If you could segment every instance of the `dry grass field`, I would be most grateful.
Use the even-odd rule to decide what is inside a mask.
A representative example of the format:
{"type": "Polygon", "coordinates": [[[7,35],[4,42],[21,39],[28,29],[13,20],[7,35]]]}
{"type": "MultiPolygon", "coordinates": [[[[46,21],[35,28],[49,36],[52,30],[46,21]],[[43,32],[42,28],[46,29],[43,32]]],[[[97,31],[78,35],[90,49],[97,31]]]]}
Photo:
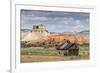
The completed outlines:
{"type": "Polygon", "coordinates": [[[64,55],[64,51],[59,51],[54,48],[56,47],[46,47],[48,48],[40,47],[35,47],[21,48],[21,63],[25,63],[38,62],[44,62],[59,61],[67,61],[71,60],[69,61],[78,60],[88,60],[89,58],[89,46],[79,46],[80,51],[79,52],[79,56],[68,56],[64,55]]]}

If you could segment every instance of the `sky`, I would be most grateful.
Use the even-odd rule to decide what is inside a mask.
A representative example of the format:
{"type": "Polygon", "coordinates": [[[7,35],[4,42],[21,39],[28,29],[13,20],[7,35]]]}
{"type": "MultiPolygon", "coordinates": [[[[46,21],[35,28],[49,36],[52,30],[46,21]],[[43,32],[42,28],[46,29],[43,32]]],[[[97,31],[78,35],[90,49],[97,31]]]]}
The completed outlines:
{"type": "Polygon", "coordinates": [[[64,12],[58,11],[48,11],[32,10],[21,10],[20,14],[21,16],[21,29],[32,29],[32,26],[35,25],[43,24],[45,25],[47,30],[50,32],[56,32],[60,33],[67,32],[78,32],[86,30],[89,30],[89,25],[90,27],[89,22],[90,17],[89,13],[71,12],[66,12],[62,11],[64,12]]]}

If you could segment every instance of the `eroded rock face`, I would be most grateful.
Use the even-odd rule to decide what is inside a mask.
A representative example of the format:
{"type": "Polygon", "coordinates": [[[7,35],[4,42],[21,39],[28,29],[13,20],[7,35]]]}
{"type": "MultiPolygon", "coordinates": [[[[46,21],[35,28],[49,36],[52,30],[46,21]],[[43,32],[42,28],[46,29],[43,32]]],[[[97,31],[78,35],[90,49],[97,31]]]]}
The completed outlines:
{"type": "Polygon", "coordinates": [[[26,41],[26,45],[30,45],[34,46],[43,45],[53,46],[57,46],[63,43],[68,40],[73,43],[75,42],[79,44],[88,44],[89,42],[89,37],[87,37],[84,35],[76,35],[74,34],[68,35],[54,34],[48,34],[50,35],[41,36],[43,37],[41,38],[39,38],[39,36],[41,37],[40,35],[38,36],[37,35],[33,36],[30,37],[32,38],[29,37],[30,40],[28,40],[22,41],[25,42],[26,41]],[[37,38],[37,39],[36,40],[36,38],[37,38]]]}
{"type": "Polygon", "coordinates": [[[25,31],[25,29],[22,33],[21,31],[21,42],[26,44],[27,45],[34,46],[43,45],[56,46],[61,44],[68,40],[73,43],[75,43],[75,42],[79,44],[89,44],[89,31],[86,31],[82,32],[84,31],[74,34],[76,33],[66,33],[68,32],[64,33],[50,33],[47,31],[45,26],[41,24],[39,25],[34,25],[32,29],[32,30],[27,31],[29,30],[25,31]]]}

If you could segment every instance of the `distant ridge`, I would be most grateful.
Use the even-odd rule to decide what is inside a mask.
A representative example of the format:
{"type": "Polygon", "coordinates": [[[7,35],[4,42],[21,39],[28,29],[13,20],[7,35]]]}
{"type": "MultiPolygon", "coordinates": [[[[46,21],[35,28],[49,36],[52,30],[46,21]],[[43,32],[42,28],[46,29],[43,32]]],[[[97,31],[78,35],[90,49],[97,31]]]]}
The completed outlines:
{"type": "Polygon", "coordinates": [[[85,30],[80,32],[78,33],[89,33],[91,31],[87,30],[85,30]]]}
{"type": "Polygon", "coordinates": [[[33,31],[30,29],[21,29],[22,32],[33,31]]]}

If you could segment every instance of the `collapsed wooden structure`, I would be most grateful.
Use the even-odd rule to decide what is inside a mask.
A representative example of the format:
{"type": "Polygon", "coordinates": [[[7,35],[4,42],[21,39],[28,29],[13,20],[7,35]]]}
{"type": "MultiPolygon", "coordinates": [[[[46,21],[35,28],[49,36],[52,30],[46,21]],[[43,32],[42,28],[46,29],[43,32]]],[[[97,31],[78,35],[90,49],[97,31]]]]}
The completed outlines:
{"type": "Polygon", "coordinates": [[[58,46],[56,46],[56,50],[64,50],[64,55],[73,56],[78,56],[79,54],[79,49],[77,44],[75,43],[64,43],[58,46]]]}

